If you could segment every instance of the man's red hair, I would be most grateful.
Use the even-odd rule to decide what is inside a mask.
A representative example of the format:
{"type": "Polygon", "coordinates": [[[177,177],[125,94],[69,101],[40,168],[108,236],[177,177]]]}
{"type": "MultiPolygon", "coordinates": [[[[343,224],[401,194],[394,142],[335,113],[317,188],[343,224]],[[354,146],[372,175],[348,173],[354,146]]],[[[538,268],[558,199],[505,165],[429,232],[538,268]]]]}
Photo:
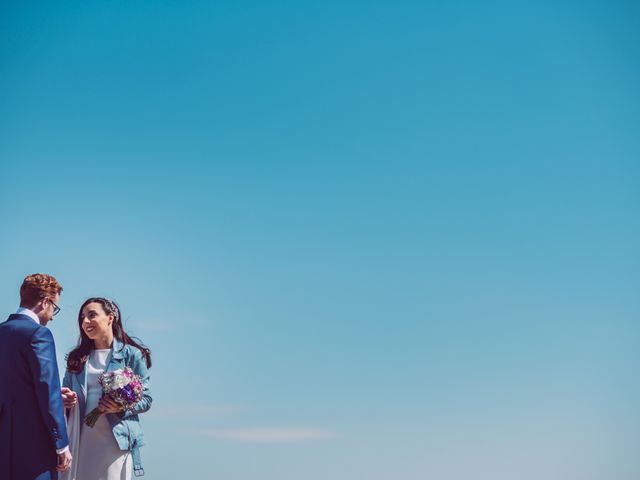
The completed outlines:
{"type": "Polygon", "coordinates": [[[53,276],[46,274],[34,274],[26,276],[20,288],[20,307],[30,308],[35,306],[42,298],[47,297],[53,299],[58,294],[62,292],[63,288],[53,276]]]}

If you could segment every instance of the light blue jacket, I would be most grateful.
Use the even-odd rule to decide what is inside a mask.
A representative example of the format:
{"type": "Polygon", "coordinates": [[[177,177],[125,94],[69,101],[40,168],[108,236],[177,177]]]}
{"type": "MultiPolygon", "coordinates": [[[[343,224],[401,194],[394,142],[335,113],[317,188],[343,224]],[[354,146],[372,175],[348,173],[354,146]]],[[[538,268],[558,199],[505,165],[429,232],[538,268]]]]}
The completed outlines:
{"type": "MultiPolygon", "coordinates": [[[[120,414],[105,414],[111,426],[115,439],[121,450],[131,450],[135,475],[139,476],[144,474],[140,461],[139,448],[145,444],[143,433],[138,416],[151,408],[152,399],[149,388],[149,373],[146,362],[140,350],[130,345],[125,345],[114,337],[111,358],[105,371],[112,371],[127,367],[131,368],[142,379],[144,394],[143,398],[131,411],[127,411],[120,414]]],[[[70,388],[77,393],[80,418],[84,418],[89,412],[86,411],[86,362],[84,369],[77,374],[66,371],[63,381],[63,386],[70,388]]]]}

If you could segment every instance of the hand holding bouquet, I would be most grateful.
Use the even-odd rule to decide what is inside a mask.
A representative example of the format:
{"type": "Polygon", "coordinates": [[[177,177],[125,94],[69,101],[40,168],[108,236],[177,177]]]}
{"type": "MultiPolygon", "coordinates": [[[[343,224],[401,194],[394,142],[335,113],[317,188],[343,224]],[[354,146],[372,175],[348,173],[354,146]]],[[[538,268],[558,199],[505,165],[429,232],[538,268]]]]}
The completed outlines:
{"type": "MultiPolygon", "coordinates": [[[[100,375],[98,380],[102,388],[104,396],[109,398],[126,410],[132,410],[135,406],[143,397],[143,388],[141,380],[139,376],[135,374],[131,368],[127,368],[104,372],[100,375]]],[[[85,418],[85,424],[93,428],[98,419],[102,413],[99,408],[94,408],[85,418]]]]}

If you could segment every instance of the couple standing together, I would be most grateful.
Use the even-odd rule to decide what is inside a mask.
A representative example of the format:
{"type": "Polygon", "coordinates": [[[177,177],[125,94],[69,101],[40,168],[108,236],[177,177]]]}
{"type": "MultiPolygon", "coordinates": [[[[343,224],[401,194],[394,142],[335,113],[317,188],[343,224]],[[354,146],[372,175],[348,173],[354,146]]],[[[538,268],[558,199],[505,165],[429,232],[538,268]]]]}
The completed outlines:
{"type": "Polygon", "coordinates": [[[78,315],[79,343],[66,357],[66,370],[61,388],[53,335],[46,325],[58,313],[62,287],[54,277],[43,273],[26,276],[20,290],[20,308],[0,325],[0,480],[130,480],[134,470],[136,476],[144,474],[140,462],[139,448],[144,442],[138,415],[150,409],[152,399],[149,390],[150,349],[125,334],[118,304],[108,299],[98,297],[85,300],[78,315]],[[104,395],[98,379],[102,373],[122,369],[129,366],[143,382],[143,398],[129,411],[104,395]],[[93,428],[84,423],[84,417],[96,407],[103,413],[93,428]]]}

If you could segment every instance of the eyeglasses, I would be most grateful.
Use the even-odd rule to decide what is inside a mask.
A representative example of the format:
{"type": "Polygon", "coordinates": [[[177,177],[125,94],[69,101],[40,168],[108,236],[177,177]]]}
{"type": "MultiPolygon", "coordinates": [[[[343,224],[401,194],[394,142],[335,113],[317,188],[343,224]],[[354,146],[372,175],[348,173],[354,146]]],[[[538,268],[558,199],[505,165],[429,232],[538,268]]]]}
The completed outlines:
{"type": "Polygon", "coordinates": [[[48,300],[54,307],[54,309],[53,316],[57,315],[60,311],[61,309],[53,300],[49,299],[48,300]]]}

